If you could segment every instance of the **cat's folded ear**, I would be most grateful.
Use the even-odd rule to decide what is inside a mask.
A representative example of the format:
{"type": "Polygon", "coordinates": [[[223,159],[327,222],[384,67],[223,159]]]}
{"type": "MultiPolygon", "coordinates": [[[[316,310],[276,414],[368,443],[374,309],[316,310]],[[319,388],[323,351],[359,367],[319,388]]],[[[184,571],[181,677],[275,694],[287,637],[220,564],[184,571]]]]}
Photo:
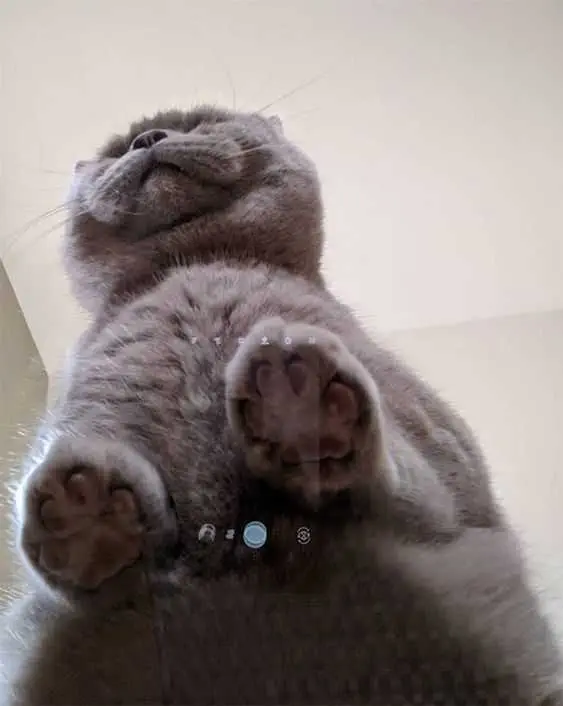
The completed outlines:
{"type": "Polygon", "coordinates": [[[283,129],[283,125],[282,121],[280,117],[276,115],[272,116],[269,116],[268,119],[269,123],[274,127],[279,134],[283,134],[284,130],[283,129]]]}

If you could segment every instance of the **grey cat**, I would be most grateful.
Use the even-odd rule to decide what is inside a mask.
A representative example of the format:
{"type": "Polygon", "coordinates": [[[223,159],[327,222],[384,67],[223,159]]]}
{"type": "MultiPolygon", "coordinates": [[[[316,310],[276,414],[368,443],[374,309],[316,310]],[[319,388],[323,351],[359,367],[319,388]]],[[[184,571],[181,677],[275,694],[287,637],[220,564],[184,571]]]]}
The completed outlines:
{"type": "Polygon", "coordinates": [[[93,161],[77,164],[64,259],[77,296],[94,320],[74,350],[61,397],[41,438],[43,449],[21,484],[17,506],[19,547],[36,585],[6,614],[2,641],[3,703],[7,706],[113,704],[497,704],[561,704],[559,654],[529,585],[517,540],[494,497],[482,453],[464,421],[417,376],[364,332],[350,310],[332,296],[322,279],[323,209],[315,165],[284,136],[279,120],[205,107],[186,113],[163,113],[133,125],[127,135],[112,139],[93,161]],[[249,521],[261,521],[267,530],[267,543],[260,549],[245,545],[242,531],[249,521]],[[201,542],[197,534],[204,524],[215,525],[215,542],[201,542]]]}

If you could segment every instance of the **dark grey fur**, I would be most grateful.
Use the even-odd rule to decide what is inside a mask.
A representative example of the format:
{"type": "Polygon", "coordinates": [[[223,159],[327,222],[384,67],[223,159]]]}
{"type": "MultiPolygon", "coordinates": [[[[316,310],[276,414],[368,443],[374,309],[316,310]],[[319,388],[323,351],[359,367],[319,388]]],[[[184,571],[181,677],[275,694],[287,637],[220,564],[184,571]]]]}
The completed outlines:
{"type": "Polygon", "coordinates": [[[75,349],[62,396],[46,433],[48,446],[21,486],[18,508],[20,547],[37,585],[6,617],[2,648],[3,687],[1,703],[9,706],[112,704],[558,704],[559,656],[527,581],[518,543],[495,501],[480,449],[463,421],[404,365],[374,342],[361,328],[350,311],[326,290],[320,274],[322,211],[317,175],[311,162],[283,136],[279,124],[257,116],[203,108],[187,114],[167,113],[133,126],[127,136],[114,139],[93,162],[79,167],[66,248],[67,267],[79,300],[93,313],[93,323],[75,349]],[[250,519],[262,519],[269,528],[269,544],[257,553],[240,542],[241,527],[250,519]],[[204,545],[196,538],[200,525],[211,522],[222,533],[235,526],[238,538],[204,545]],[[311,528],[311,543],[300,546],[295,535],[300,525],[311,528]],[[155,145],[150,135],[134,140],[154,127],[169,132],[155,145]],[[294,395],[296,379],[307,381],[294,395]]]}

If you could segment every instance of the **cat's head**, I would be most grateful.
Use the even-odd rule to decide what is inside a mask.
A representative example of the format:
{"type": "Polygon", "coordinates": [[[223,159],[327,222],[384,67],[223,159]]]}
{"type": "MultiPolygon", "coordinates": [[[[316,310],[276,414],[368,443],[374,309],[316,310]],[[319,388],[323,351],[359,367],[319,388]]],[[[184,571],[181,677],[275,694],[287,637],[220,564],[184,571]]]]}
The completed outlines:
{"type": "Polygon", "coordinates": [[[163,112],[133,124],[125,135],[113,137],[91,161],[76,163],[69,204],[71,219],[65,242],[65,263],[77,297],[93,313],[109,301],[117,302],[148,287],[171,266],[220,260],[252,264],[258,262],[270,264],[314,280],[318,280],[322,247],[322,207],[317,173],[311,160],[284,136],[280,119],[202,106],[186,113],[178,111],[163,112]]]}

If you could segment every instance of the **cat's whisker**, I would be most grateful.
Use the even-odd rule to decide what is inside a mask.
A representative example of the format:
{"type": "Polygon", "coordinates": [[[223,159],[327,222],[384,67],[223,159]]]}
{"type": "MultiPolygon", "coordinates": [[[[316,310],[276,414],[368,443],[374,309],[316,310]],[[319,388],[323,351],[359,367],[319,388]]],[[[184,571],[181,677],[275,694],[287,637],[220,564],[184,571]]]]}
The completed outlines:
{"type": "Polygon", "coordinates": [[[16,170],[19,169],[27,173],[31,172],[51,175],[64,177],[71,178],[71,170],[63,171],[53,170],[35,166],[28,166],[21,164],[16,165],[16,170]]]}
{"type": "Polygon", "coordinates": [[[233,159],[239,158],[241,156],[255,152],[258,152],[262,150],[266,150],[274,148],[279,146],[279,144],[273,143],[262,143],[264,144],[257,145],[253,147],[243,149],[232,156],[233,159]]]}
{"type": "Polygon", "coordinates": [[[227,77],[230,86],[231,92],[232,104],[232,108],[235,112],[237,109],[237,101],[236,90],[233,78],[231,73],[228,67],[224,64],[223,68],[227,77]]]}
{"type": "MultiPolygon", "coordinates": [[[[56,223],[50,228],[46,230],[43,230],[35,235],[31,240],[23,244],[28,249],[32,246],[37,244],[41,240],[59,229],[63,228],[72,220],[73,216],[68,215],[60,221],[56,223]]],[[[9,244],[9,247],[4,252],[2,256],[3,259],[11,258],[15,254],[17,254],[17,248],[21,242],[21,238],[17,238],[9,244]]]]}
{"type": "Polygon", "coordinates": [[[314,107],[293,113],[288,114],[284,114],[284,120],[294,120],[304,116],[304,115],[308,115],[313,113],[317,113],[322,108],[319,106],[314,107]]]}
{"type": "Polygon", "coordinates": [[[53,192],[56,190],[60,192],[62,187],[58,184],[52,184],[50,185],[44,185],[40,187],[34,187],[34,192],[46,192],[48,191],[53,192]]]}
{"type": "Polygon", "coordinates": [[[327,72],[326,71],[300,84],[291,90],[284,93],[274,100],[260,108],[255,112],[261,113],[298,93],[316,83],[320,80],[326,77],[327,72]]]}
{"type": "MultiPolygon", "coordinates": [[[[270,70],[264,76],[262,81],[257,85],[255,90],[257,95],[261,96],[266,88],[272,84],[272,71],[270,70]]],[[[255,102],[257,101],[252,101],[255,102]]],[[[255,111],[258,112],[260,111],[255,111]]]]}
{"type": "Polygon", "coordinates": [[[10,238],[6,244],[3,256],[10,251],[13,245],[27,232],[32,228],[50,217],[58,215],[67,209],[68,205],[68,202],[64,204],[60,204],[53,208],[48,210],[33,218],[22,226],[10,234],[10,238]]]}
{"type": "MultiPolygon", "coordinates": [[[[130,211],[123,208],[113,206],[115,213],[121,216],[136,216],[143,215],[143,212],[139,210],[137,211],[130,211]]],[[[79,213],[75,216],[83,216],[89,214],[89,209],[85,208],[79,213]]],[[[119,192],[116,188],[109,193],[115,194],[119,197],[119,192]]]]}
{"type": "Polygon", "coordinates": [[[238,158],[242,156],[263,150],[273,147],[273,145],[267,144],[263,144],[250,148],[246,149],[232,156],[233,159],[238,158]]]}

